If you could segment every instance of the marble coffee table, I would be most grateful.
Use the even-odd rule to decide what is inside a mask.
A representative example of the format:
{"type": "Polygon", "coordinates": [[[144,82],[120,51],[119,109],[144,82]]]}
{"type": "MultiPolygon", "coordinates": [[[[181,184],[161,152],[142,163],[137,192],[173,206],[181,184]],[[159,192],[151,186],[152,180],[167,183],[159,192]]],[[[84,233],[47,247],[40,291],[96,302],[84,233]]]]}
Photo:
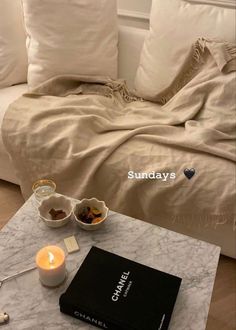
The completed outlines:
{"type": "Polygon", "coordinates": [[[120,255],[160,270],[179,276],[183,279],[169,328],[171,330],[201,330],[205,329],[217,266],[220,252],[220,248],[214,245],[179,234],[114,212],[110,212],[109,218],[102,229],[94,232],[85,232],[74,223],[69,223],[64,227],[57,229],[48,228],[39,218],[34,197],[32,196],[0,232],[0,279],[34,265],[34,259],[37,251],[44,246],[50,244],[57,244],[65,249],[63,239],[68,236],[75,235],[80,245],[80,251],[67,256],[66,261],[68,276],[66,282],[58,288],[54,289],[45,288],[40,284],[37,269],[4,283],[0,289],[0,309],[10,315],[10,322],[1,328],[5,330],[52,330],[95,329],[94,327],[64,314],[60,313],[58,303],[60,294],[64,292],[92,245],[120,255]]]}

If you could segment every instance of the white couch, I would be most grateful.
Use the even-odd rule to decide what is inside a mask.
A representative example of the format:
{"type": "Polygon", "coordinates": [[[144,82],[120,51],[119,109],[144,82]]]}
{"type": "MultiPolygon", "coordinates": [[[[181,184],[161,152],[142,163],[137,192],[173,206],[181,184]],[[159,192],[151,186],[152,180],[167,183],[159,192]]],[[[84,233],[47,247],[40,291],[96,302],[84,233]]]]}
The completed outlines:
{"type": "MultiPolygon", "coordinates": [[[[132,88],[135,74],[139,61],[140,53],[147,30],[139,29],[131,27],[120,26],[119,31],[119,62],[118,66],[119,70],[119,77],[127,80],[128,86],[132,88]]],[[[235,236],[236,232],[232,230],[232,224],[219,225],[216,229],[207,227],[205,228],[193,226],[186,226],[182,224],[174,223],[170,221],[169,223],[158,223],[162,226],[181,233],[219,245],[222,249],[223,254],[236,258],[236,240],[235,236]]],[[[6,88],[0,90],[0,128],[5,113],[9,104],[12,102],[25,92],[27,91],[27,83],[6,88]]],[[[0,179],[18,184],[17,176],[16,177],[8,155],[2,142],[2,138],[0,133],[0,179]]]]}
{"type": "MultiPolygon", "coordinates": [[[[139,29],[130,27],[120,26],[119,31],[119,55],[118,74],[120,78],[127,80],[129,87],[133,88],[133,82],[136,70],[139,63],[139,59],[140,53],[147,30],[139,29]]],[[[27,84],[19,84],[11,87],[0,89],[0,127],[1,127],[3,118],[9,104],[11,103],[20,96],[27,91],[27,84]]],[[[7,181],[18,184],[17,178],[16,177],[8,155],[4,147],[2,140],[1,133],[0,134],[0,178],[7,181]]]]}

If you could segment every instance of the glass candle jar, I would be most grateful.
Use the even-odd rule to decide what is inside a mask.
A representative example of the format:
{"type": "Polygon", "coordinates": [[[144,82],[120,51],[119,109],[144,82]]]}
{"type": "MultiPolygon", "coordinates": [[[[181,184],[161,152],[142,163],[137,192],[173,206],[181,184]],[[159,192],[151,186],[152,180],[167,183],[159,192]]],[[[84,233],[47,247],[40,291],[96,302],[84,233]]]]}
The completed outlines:
{"type": "Polygon", "coordinates": [[[39,202],[55,193],[56,189],[56,185],[55,182],[49,179],[39,179],[41,180],[37,180],[33,185],[32,189],[34,193],[36,200],[39,201],[39,202]]]}

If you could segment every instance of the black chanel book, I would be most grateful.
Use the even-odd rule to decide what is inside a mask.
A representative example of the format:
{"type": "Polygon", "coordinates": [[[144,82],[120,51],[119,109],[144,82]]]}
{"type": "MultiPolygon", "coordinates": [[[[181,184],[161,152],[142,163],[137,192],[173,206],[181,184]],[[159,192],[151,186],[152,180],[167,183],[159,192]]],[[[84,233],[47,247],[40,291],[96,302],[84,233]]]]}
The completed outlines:
{"type": "Polygon", "coordinates": [[[61,312],[65,313],[94,325],[103,329],[114,330],[167,330],[181,282],[180,278],[154,269],[95,247],[92,247],[65,293],[61,295],[59,303],[61,312]]]}

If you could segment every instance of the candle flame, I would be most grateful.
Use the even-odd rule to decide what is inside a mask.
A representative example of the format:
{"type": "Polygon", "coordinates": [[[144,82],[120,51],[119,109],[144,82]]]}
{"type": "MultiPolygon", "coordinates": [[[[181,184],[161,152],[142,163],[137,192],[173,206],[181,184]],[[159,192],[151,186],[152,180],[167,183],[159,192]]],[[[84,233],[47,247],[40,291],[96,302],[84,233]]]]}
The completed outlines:
{"type": "Polygon", "coordinates": [[[52,254],[49,250],[48,253],[48,259],[50,264],[53,264],[54,262],[54,257],[53,252],[52,254]]]}

